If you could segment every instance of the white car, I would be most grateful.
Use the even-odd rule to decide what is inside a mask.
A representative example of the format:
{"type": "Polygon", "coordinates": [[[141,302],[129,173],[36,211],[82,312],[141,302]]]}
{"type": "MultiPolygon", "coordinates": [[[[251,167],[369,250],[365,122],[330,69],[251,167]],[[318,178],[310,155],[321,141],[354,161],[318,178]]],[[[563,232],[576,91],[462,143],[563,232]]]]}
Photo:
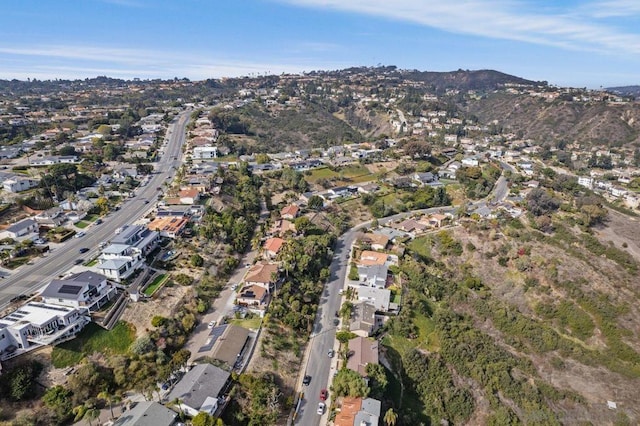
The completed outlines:
{"type": "Polygon", "coordinates": [[[317,410],[317,414],[319,415],[323,415],[326,407],[326,404],[323,402],[319,402],[317,410]]]}
{"type": "Polygon", "coordinates": [[[210,328],[210,329],[214,327],[215,327],[216,323],[216,321],[214,320],[210,321],[208,324],[208,328],[210,328]]]}

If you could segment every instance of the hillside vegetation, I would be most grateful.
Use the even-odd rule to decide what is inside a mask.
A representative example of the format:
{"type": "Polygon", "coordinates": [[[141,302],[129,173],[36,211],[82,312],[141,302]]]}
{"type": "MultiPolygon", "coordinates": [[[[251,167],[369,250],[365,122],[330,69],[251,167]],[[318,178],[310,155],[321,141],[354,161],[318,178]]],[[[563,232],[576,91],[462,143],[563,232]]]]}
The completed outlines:
{"type": "Polygon", "coordinates": [[[602,102],[595,103],[575,102],[558,99],[550,102],[542,99],[523,95],[519,96],[502,93],[494,93],[482,99],[470,101],[463,108],[466,114],[477,116],[481,122],[488,123],[496,120],[505,132],[519,133],[522,137],[532,139],[541,143],[562,140],[570,143],[575,141],[590,144],[598,143],[614,147],[640,141],[640,105],[632,103],[621,105],[614,105],[602,102]]]}

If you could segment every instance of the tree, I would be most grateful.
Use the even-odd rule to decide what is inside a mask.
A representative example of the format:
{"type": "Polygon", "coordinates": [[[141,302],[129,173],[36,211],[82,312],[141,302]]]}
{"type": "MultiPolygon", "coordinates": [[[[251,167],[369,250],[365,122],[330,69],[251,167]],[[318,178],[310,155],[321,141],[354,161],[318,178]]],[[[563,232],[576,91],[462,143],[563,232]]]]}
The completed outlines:
{"type": "Polygon", "coordinates": [[[535,188],[527,195],[526,202],[527,200],[527,205],[531,213],[535,216],[539,216],[548,214],[558,209],[560,202],[549,194],[545,189],[539,188],[535,188]]]}
{"type": "Polygon", "coordinates": [[[387,426],[395,426],[395,425],[397,421],[398,417],[397,413],[394,412],[393,408],[389,408],[386,412],[384,416],[383,420],[387,426]]]}
{"type": "Polygon", "coordinates": [[[338,396],[367,397],[369,393],[369,389],[363,377],[361,377],[359,373],[349,369],[341,369],[335,377],[331,389],[338,396]]]}
{"type": "Polygon", "coordinates": [[[72,392],[62,386],[58,385],[47,390],[42,399],[43,403],[56,414],[56,416],[61,423],[72,413],[72,399],[71,401],[72,392]]]}
{"type": "Polygon", "coordinates": [[[99,418],[100,414],[100,410],[98,408],[93,405],[92,405],[86,409],[83,417],[82,418],[87,420],[88,421],[90,426],[92,426],[92,421],[99,418]]]}
{"type": "Polygon", "coordinates": [[[370,383],[371,392],[374,398],[380,398],[384,397],[385,391],[388,384],[388,381],[384,367],[382,365],[374,363],[370,363],[366,365],[365,370],[367,376],[370,380],[369,385],[370,383]]]}
{"type": "Polygon", "coordinates": [[[191,421],[192,426],[223,426],[222,420],[218,418],[218,419],[204,412],[199,412],[191,421]]]}
{"type": "Polygon", "coordinates": [[[96,200],[96,208],[99,210],[100,214],[104,215],[108,213],[109,211],[109,206],[108,201],[105,197],[101,197],[96,200]]]}
{"type": "Polygon", "coordinates": [[[190,261],[191,265],[195,267],[202,267],[204,263],[204,259],[198,254],[196,253],[191,256],[190,261]]]}
{"type": "Polygon", "coordinates": [[[324,206],[324,201],[321,196],[316,195],[312,195],[314,196],[311,196],[308,202],[308,207],[313,210],[317,210],[315,211],[321,210],[324,206]]]}
{"type": "Polygon", "coordinates": [[[113,413],[113,403],[118,403],[121,399],[120,397],[114,394],[113,394],[107,390],[104,390],[97,395],[98,398],[104,400],[109,406],[111,417],[111,419],[115,418],[114,414],[113,413]]]}

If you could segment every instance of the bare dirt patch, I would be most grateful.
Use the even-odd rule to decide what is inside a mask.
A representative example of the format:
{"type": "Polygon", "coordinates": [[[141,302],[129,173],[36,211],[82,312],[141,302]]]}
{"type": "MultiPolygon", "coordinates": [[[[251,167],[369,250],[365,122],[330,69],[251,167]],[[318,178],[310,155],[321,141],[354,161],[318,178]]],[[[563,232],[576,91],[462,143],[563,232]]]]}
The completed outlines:
{"type": "Polygon", "coordinates": [[[609,209],[608,219],[606,225],[600,227],[595,230],[595,234],[603,244],[607,244],[610,240],[616,247],[627,251],[640,263],[640,219],[635,217],[628,216],[611,209],[609,209]],[[626,249],[623,245],[626,244],[626,249]]]}
{"type": "Polygon", "coordinates": [[[153,298],[137,302],[130,302],[124,312],[121,319],[133,325],[136,331],[136,337],[140,337],[148,333],[151,326],[151,319],[155,316],[172,317],[184,303],[185,298],[192,295],[192,288],[175,285],[170,287],[165,287],[156,293],[153,298]]]}

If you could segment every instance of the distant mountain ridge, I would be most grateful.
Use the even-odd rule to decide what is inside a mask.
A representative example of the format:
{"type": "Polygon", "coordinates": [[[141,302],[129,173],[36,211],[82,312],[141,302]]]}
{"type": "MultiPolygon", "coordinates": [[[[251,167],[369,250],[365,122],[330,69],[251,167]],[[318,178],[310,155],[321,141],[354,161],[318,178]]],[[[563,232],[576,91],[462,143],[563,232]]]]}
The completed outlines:
{"type": "Polygon", "coordinates": [[[623,86],[607,88],[605,90],[609,92],[624,96],[640,96],[640,85],[633,85],[629,86],[623,86]]]}
{"type": "Polygon", "coordinates": [[[493,70],[462,70],[460,69],[456,71],[446,72],[418,71],[410,71],[403,73],[403,77],[411,80],[424,82],[430,85],[439,93],[450,89],[466,91],[469,90],[478,90],[482,91],[491,90],[495,90],[510,85],[547,86],[547,81],[536,81],[530,80],[493,70]]]}

